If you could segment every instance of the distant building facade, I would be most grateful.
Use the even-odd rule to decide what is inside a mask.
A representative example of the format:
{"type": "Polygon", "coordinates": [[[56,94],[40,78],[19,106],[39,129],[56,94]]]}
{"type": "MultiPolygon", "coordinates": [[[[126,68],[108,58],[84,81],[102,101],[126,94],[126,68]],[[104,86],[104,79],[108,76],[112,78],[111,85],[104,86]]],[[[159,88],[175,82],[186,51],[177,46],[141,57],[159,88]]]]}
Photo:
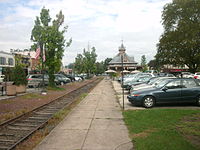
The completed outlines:
{"type": "Polygon", "coordinates": [[[183,72],[188,72],[189,70],[189,68],[185,65],[180,66],[174,65],[173,65],[167,64],[169,65],[164,65],[162,68],[162,72],[174,73],[175,74],[183,72]]]}
{"type": "Polygon", "coordinates": [[[26,74],[32,73],[34,71],[38,70],[38,65],[40,64],[39,59],[35,59],[36,52],[34,51],[11,51],[15,56],[16,58],[20,58],[21,62],[18,63],[22,63],[25,67],[24,67],[26,74]]]}
{"type": "Polygon", "coordinates": [[[123,42],[119,48],[119,53],[109,62],[108,69],[114,70],[120,72],[118,71],[122,71],[122,58],[123,60],[123,70],[133,71],[138,69],[141,68],[138,64],[134,59],[134,57],[131,57],[126,54],[126,49],[123,44],[123,42]]]}
{"type": "Polygon", "coordinates": [[[3,70],[4,69],[10,67],[14,67],[15,65],[15,59],[13,54],[1,51],[0,52],[0,76],[2,74],[3,70]]]}

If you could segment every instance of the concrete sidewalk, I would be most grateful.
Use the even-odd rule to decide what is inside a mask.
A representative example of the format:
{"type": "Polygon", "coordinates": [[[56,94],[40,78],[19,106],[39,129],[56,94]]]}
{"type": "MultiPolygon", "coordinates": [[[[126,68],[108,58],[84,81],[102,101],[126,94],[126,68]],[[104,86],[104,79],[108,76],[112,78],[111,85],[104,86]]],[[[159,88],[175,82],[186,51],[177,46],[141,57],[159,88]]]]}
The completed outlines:
{"type": "Polygon", "coordinates": [[[79,105],[71,111],[71,112],[50,134],[33,150],[132,150],[133,146],[131,141],[129,137],[127,128],[124,123],[120,107],[117,102],[114,90],[112,89],[112,85],[111,81],[107,80],[103,80],[97,85],[79,105]]]}
{"type": "MultiPolygon", "coordinates": [[[[113,82],[112,80],[113,87],[117,95],[119,103],[121,106],[122,108],[123,106],[123,98],[121,85],[118,81],[114,80],[113,82]]],[[[146,109],[144,107],[140,107],[134,106],[128,101],[127,97],[129,93],[127,92],[129,91],[124,90],[124,110],[142,110],[146,109]]]]}

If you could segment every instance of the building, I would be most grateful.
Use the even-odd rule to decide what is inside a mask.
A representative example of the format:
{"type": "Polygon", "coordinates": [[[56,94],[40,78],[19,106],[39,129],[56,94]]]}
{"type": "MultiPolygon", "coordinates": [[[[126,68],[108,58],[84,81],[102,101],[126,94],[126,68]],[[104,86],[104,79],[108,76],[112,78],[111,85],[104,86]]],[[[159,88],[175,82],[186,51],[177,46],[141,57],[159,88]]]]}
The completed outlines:
{"type": "Polygon", "coordinates": [[[1,51],[0,52],[0,76],[2,74],[4,69],[10,67],[14,67],[15,65],[15,59],[13,54],[1,51]]]}
{"type": "Polygon", "coordinates": [[[38,70],[38,65],[40,64],[39,59],[35,59],[36,52],[34,51],[11,51],[15,57],[20,59],[20,62],[18,63],[22,63],[24,66],[24,67],[26,74],[30,74],[28,73],[38,70]]]}
{"type": "Polygon", "coordinates": [[[161,72],[164,72],[176,74],[180,74],[182,72],[188,72],[189,70],[189,68],[185,65],[180,66],[174,65],[173,65],[167,64],[169,65],[164,65],[161,70],[163,71],[161,72]]]}
{"type": "Polygon", "coordinates": [[[119,48],[119,53],[109,62],[108,69],[114,70],[120,72],[118,71],[122,71],[122,58],[123,60],[123,70],[126,70],[131,71],[136,70],[142,67],[138,66],[138,64],[139,63],[135,62],[134,57],[131,57],[126,54],[126,49],[123,44],[123,42],[119,48]]]}

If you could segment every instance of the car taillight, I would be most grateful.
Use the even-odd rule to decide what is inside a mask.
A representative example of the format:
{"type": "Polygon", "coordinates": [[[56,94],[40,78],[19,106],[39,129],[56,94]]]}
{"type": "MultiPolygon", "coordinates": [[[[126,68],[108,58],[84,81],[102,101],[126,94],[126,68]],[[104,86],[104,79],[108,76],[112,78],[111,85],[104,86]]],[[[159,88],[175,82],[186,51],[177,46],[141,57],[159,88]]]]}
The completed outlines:
{"type": "Polygon", "coordinates": [[[195,79],[199,78],[197,77],[199,76],[194,76],[195,79]]]}
{"type": "Polygon", "coordinates": [[[33,79],[28,78],[27,80],[29,81],[33,79]]]}

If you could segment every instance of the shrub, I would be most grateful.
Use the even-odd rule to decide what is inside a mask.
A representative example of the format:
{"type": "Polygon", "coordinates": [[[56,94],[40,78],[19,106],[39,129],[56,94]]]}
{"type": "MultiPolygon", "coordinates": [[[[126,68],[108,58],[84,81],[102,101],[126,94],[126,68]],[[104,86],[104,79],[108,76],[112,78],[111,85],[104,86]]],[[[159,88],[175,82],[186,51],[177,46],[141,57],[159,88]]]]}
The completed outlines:
{"type": "Polygon", "coordinates": [[[14,78],[13,76],[14,84],[18,86],[21,85],[27,85],[26,75],[24,70],[22,66],[18,65],[17,64],[14,68],[13,73],[14,78]]]}

